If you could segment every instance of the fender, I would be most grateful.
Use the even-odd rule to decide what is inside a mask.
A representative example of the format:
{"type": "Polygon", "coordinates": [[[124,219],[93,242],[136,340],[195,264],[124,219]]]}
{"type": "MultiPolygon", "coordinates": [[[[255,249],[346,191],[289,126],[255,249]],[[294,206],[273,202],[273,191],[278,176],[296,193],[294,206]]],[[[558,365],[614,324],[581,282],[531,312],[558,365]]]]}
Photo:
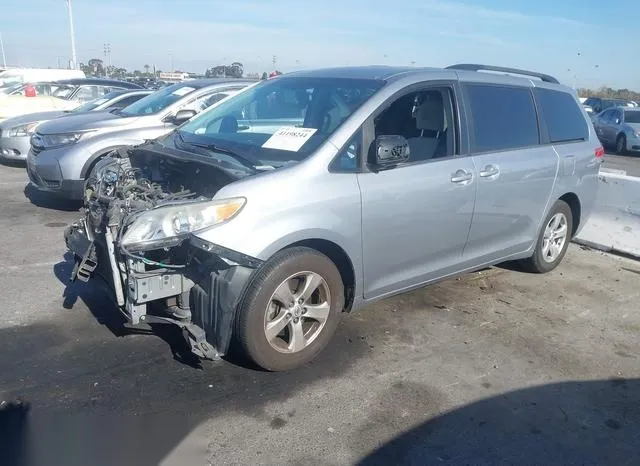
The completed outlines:
{"type": "Polygon", "coordinates": [[[144,141],[142,141],[132,144],[126,144],[126,143],[109,146],[109,147],[102,149],[91,156],[84,164],[80,174],[81,179],[85,179],[89,174],[90,169],[94,166],[95,162],[109,153],[119,148],[142,143],[144,141]]]}

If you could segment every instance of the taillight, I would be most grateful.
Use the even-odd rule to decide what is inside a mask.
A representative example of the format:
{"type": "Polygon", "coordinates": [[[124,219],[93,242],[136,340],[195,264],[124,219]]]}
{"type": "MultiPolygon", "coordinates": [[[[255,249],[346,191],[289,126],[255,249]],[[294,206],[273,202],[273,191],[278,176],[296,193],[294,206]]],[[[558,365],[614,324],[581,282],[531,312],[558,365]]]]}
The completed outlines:
{"type": "Polygon", "coordinates": [[[603,147],[601,146],[595,149],[595,156],[596,158],[600,158],[604,156],[605,155],[605,151],[603,147]]]}

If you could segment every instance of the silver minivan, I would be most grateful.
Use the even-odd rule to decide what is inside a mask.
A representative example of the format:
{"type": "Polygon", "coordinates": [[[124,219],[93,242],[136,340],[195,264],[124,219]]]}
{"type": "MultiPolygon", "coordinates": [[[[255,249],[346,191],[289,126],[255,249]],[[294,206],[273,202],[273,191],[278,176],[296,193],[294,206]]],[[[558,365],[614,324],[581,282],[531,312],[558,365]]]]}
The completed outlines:
{"type": "Polygon", "coordinates": [[[255,81],[235,79],[201,79],[181,82],[157,91],[118,111],[107,113],[102,112],[74,115],[40,124],[31,138],[31,148],[27,156],[27,170],[31,184],[40,190],[62,198],[81,200],[83,195],[83,187],[86,177],[98,160],[119,147],[138,144],[165,134],[214,103],[244,88],[255,81]]]}
{"type": "Polygon", "coordinates": [[[179,325],[197,356],[214,359],[226,354],[233,338],[257,365],[268,370],[289,370],[312,360],[329,342],[343,312],[355,311],[380,299],[456,275],[506,261],[519,260],[530,272],[550,272],[561,262],[569,242],[585,223],[595,201],[598,170],[603,150],[574,91],[546,74],[482,65],[455,65],[444,70],[371,66],[298,72],[262,81],[197,116],[162,138],[116,153],[98,163],[85,185],[86,215],[65,231],[66,243],[77,259],[72,278],[87,281],[98,276],[131,326],[162,322],[179,325]]]}

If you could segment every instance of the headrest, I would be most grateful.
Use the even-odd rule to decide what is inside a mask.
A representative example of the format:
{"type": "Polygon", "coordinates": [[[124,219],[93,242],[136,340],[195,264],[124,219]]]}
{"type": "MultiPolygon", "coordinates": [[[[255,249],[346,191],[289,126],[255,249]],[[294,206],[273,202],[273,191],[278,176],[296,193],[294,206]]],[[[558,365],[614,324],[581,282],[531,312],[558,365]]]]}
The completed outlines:
{"type": "Polygon", "coordinates": [[[415,117],[417,129],[422,130],[438,131],[439,132],[443,131],[445,127],[444,107],[441,92],[429,92],[424,94],[423,99],[418,109],[415,117]]]}

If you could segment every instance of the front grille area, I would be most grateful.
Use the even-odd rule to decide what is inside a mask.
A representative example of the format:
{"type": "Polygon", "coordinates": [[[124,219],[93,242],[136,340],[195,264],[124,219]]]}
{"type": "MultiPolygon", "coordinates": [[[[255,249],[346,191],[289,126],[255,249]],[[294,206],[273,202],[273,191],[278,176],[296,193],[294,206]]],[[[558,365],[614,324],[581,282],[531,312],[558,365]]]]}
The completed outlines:
{"type": "Polygon", "coordinates": [[[61,182],[57,180],[50,180],[42,178],[43,183],[49,188],[53,189],[57,189],[60,188],[61,184],[61,182]]]}

